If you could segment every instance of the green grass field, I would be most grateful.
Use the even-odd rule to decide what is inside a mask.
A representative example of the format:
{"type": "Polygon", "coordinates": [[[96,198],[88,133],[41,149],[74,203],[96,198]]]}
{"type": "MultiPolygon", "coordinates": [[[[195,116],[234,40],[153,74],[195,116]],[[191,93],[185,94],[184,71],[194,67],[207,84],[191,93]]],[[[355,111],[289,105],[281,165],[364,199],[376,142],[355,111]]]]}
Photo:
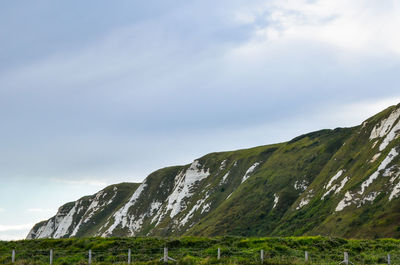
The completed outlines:
{"type": "Polygon", "coordinates": [[[305,251],[308,251],[310,259],[308,264],[339,264],[343,259],[343,253],[348,251],[350,261],[356,264],[388,264],[386,259],[387,253],[391,255],[392,264],[400,264],[400,240],[394,239],[360,240],[349,240],[337,238],[317,237],[252,238],[232,237],[217,237],[213,238],[193,237],[167,238],[141,237],[133,238],[85,238],[28,240],[4,242],[0,242],[0,264],[11,264],[12,249],[15,249],[15,264],[49,264],[49,251],[53,249],[53,264],[88,264],[88,251],[92,250],[92,264],[127,264],[128,249],[131,249],[132,264],[162,264],[163,248],[168,246],[169,254],[176,262],[170,261],[170,263],[181,264],[261,264],[260,252],[264,249],[264,264],[305,264],[305,251]],[[217,259],[218,248],[221,248],[221,259],[217,259]]]}

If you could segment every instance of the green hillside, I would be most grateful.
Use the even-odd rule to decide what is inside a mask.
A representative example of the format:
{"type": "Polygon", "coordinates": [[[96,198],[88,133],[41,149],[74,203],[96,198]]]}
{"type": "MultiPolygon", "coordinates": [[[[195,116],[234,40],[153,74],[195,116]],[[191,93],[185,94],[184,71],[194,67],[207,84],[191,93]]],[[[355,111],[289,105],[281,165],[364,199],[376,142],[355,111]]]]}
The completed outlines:
{"type": "Polygon", "coordinates": [[[52,238],[98,236],[106,237],[119,236],[219,236],[225,235],[242,236],[286,236],[319,235],[352,238],[365,238],[400,237],[400,131],[400,105],[389,108],[367,120],[363,124],[350,128],[339,128],[332,130],[323,130],[299,136],[288,142],[235,151],[212,153],[197,159],[189,165],[170,167],[158,170],[151,174],[140,184],[123,184],[111,187],[92,196],[64,205],[56,216],[35,226],[27,238],[52,238]]]}

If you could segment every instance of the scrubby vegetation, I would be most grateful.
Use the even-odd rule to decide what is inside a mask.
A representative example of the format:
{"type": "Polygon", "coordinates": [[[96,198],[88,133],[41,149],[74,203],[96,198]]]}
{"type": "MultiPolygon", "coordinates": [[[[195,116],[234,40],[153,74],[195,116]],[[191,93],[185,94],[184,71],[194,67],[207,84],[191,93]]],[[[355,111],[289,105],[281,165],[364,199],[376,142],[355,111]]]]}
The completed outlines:
{"type": "Polygon", "coordinates": [[[84,238],[25,240],[20,241],[0,242],[0,264],[11,264],[11,253],[14,248],[16,252],[16,264],[49,264],[49,252],[52,248],[54,252],[54,264],[88,264],[88,251],[92,250],[92,265],[109,264],[127,264],[128,249],[132,250],[132,264],[162,264],[163,248],[168,246],[169,256],[177,260],[175,264],[261,264],[260,252],[264,249],[264,264],[305,264],[304,253],[308,251],[310,258],[309,264],[339,264],[343,259],[343,255],[345,251],[349,253],[350,261],[356,264],[387,264],[387,254],[391,255],[392,264],[400,264],[400,240],[394,239],[360,240],[349,240],[337,238],[317,237],[252,238],[234,237],[217,237],[213,238],[195,237],[167,238],[143,237],[133,238],[84,238]],[[217,259],[218,248],[221,248],[221,260],[217,259]]]}

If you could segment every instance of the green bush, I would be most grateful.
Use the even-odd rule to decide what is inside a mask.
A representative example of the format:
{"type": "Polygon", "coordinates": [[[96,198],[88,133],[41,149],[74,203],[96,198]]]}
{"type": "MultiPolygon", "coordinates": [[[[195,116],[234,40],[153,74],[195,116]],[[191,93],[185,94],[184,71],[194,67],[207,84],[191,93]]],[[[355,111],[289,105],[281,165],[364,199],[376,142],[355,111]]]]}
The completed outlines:
{"type": "Polygon", "coordinates": [[[169,256],[177,260],[176,264],[241,264],[245,265],[252,264],[260,264],[260,250],[265,250],[264,264],[304,264],[304,251],[309,251],[310,260],[309,264],[337,264],[343,260],[343,252],[347,251],[353,264],[385,264],[388,252],[392,255],[392,264],[400,264],[400,240],[394,239],[362,240],[347,240],[339,238],[315,237],[281,237],[269,238],[217,237],[213,238],[195,237],[167,238],[135,237],[137,238],[94,238],[72,239],[49,239],[27,240],[12,242],[0,242],[0,264],[11,264],[11,249],[16,249],[16,256],[17,262],[11,265],[20,264],[44,265],[48,264],[50,248],[54,250],[54,265],[87,264],[88,256],[88,250],[92,248],[93,265],[104,265],[115,264],[126,265],[128,248],[132,249],[132,264],[148,265],[153,264],[165,264],[160,260],[163,255],[164,245],[169,247],[169,256]],[[217,248],[221,248],[221,260],[217,259],[217,248]]]}

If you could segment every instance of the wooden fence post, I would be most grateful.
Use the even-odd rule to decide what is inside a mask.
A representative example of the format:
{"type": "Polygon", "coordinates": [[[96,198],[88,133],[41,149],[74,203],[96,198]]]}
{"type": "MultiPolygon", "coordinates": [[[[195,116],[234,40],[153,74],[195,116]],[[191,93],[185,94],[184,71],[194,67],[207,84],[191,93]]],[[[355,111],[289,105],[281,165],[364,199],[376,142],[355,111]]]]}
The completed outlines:
{"type": "Polygon", "coordinates": [[[344,259],[343,263],[346,265],[350,264],[349,263],[349,261],[348,252],[344,252],[344,259]]]}
{"type": "Polygon", "coordinates": [[[309,260],[309,255],[308,251],[305,251],[305,262],[308,262],[309,260]]]}
{"type": "Polygon", "coordinates": [[[53,265],[53,249],[51,249],[50,252],[50,265],[53,265]]]}
{"type": "Polygon", "coordinates": [[[13,249],[12,252],[12,263],[15,263],[15,249],[13,249]]]}
{"type": "Polygon", "coordinates": [[[89,253],[88,260],[88,264],[91,265],[92,263],[92,252],[90,248],[89,253]]]}
{"type": "Polygon", "coordinates": [[[176,260],[168,256],[168,248],[166,247],[164,247],[164,253],[163,257],[159,260],[162,261],[165,263],[169,262],[167,261],[170,260],[177,262],[176,261],[176,260]]]}
{"type": "Polygon", "coordinates": [[[218,248],[217,257],[218,260],[220,260],[221,253],[220,248],[218,248]]]}
{"type": "Polygon", "coordinates": [[[260,252],[261,264],[263,264],[264,260],[264,250],[261,250],[260,252]]]}
{"type": "Polygon", "coordinates": [[[168,261],[168,248],[166,247],[164,247],[164,255],[163,259],[164,263],[167,263],[168,261]]]}
{"type": "Polygon", "coordinates": [[[132,264],[131,263],[131,249],[128,249],[128,265],[132,264]]]}

